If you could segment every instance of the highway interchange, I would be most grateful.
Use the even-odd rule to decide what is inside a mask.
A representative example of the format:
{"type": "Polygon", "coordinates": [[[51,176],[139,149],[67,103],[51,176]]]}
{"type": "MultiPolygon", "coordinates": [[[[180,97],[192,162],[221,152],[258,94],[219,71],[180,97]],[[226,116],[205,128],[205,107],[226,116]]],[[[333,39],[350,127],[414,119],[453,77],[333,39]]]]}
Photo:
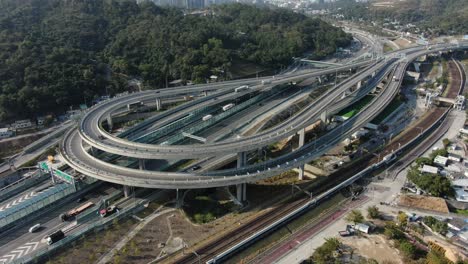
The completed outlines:
{"type": "MultiPolygon", "coordinates": [[[[347,64],[323,70],[292,72],[269,77],[255,78],[195,86],[145,91],[114,98],[97,105],[88,111],[77,127],[69,131],[63,138],[60,145],[60,153],[67,164],[78,172],[98,179],[123,185],[164,189],[187,189],[226,186],[260,180],[302,166],[319,156],[374,118],[391,100],[397,94],[407,66],[414,59],[425,54],[467,47],[466,42],[459,45],[447,44],[433,45],[431,51],[424,47],[415,47],[391,53],[373,60],[359,61],[351,61],[347,64]],[[208,140],[205,144],[176,145],[146,144],[138,140],[143,136],[151,134],[176,122],[188,114],[212,107],[217,108],[243,96],[266,93],[277,86],[313,78],[334,75],[341,72],[349,74],[352,67],[358,72],[327,91],[312,103],[281,123],[257,133],[236,137],[232,135],[231,128],[223,127],[213,133],[206,133],[208,140]],[[293,152],[260,163],[248,165],[244,163],[237,168],[221,170],[209,169],[237,157],[241,153],[257,150],[303,131],[306,127],[320,119],[325,112],[327,118],[371,92],[382,80],[386,80],[386,86],[375,97],[369,105],[354,117],[341,124],[323,136],[305,144],[293,152]],[[150,105],[158,98],[166,101],[185,96],[194,94],[196,99],[171,109],[161,112],[116,136],[105,130],[105,124],[109,118],[126,112],[126,104],[140,101],[150,105]],[[198,171],[186,170],[171,172],[131,168],[113,164],[92,152],[104,153],[140,159],[162,159],[173,160],[196,159],[204,167],[198,171]],[[242,85],[249,85],[251,90],[235,94],[234,89],[242,85]],[[271,80],[271,83],[261,84],[265,80],[271,80]],[[392,76],[396,76],[397,81],[391,81],[392,76]]],[[[35,235],[27,232],[28,226],[22,226],[4,234],[1,240],[5,246],[1,247],[0,254],[11,255],[13,250],[16,257],[23,256],[44,246],[44,236],[67,225],[58,220],[58,214],[77,206],[69,203],[52,214],[44,215],[37,219],[45,228],[35,235]]],[[[264,105],[252,107],[234,114],[219,122],[230,122],[252,128],[265,117],[263,111],[278,111],[289,108],[297,99],[307,95],[309,90],[305,89],[284,98],[266,101],[264,105]]],[[[366,39],[374,50],[382,50],[377,41],[366,39]]],[[[72,233],[86,226],[79,226],[68,231],[72,233]]],[[[204,136],[205,132],[218,124],[216,123],[201,132],[204,136]]],[[[97,196],[90,201],[98,202],[101,197],[97,196]]],[[[3,202],[8,203],[25,193],[3,202]]],[[[104,188],[104,193],[110,193],[112,189],[104,188]]]]}
{"type": "Polygon", "coordinates": [[[432,46],[430,50],[425,47],[416,47],[395,52],[377,60],[354,63],[325,70],[276,76],[262,79],[250,79],[217,84],[147,91],[116,98],[93,107],[81,120],[78,129],[70,131],[64,138],[61,145],[61,153],[68,165],[80,173],[106,181],[132,186],[171,189],[187,189],[225,186],[256,181],[298,167],[310,161],[367,123],[381,111],[385,105],[389,103],[398,90],[408,64],[419,56],[436,52],[462,48],[467,45],[439,44],[432,46]],[[156,115],[133,128],[132,132],[141,131],[149,126],[153,129],[158,129],[152,124],[166,125],[196,109],[225,102],[254,91],[264,92],[274,86],[347,70],[357,67],[365,68],[325,93],[312,104],[305,108],[288,120],[271,128],[253,135],[226,139],[218,142],[208,142],[204,144],[176,145],[146,144],[117,137],[104,130],[102,125],[112,114],[132,102],[148,100],[153,101],[157,98],[169,98],[175,96],[211,91],[208,95],[156,115]],[[334,113],[366,95],[372,89],[387,75],[393,70],[397,81],[390,84],[373,101],[367,108],[352,119],[345,122],[338,128],[342,133],[331,132],[304,146],[296,151],[280,157],[252,165],[243,164],[238,168],[218,171],[188,172],[170,172],[128,168],[103,161],[90,153],[88,145],[108,153],[141,159],[197,159],[222,155],[243,153],[261,148],[296,134],[319,119],[324,112],[328,115],[334,113]],[[239,93],[234,92],[235,87],[249,84],[252,90],[239,93]],[[262,85],[261,80],[272,80],[271,84],[262,85]]]}

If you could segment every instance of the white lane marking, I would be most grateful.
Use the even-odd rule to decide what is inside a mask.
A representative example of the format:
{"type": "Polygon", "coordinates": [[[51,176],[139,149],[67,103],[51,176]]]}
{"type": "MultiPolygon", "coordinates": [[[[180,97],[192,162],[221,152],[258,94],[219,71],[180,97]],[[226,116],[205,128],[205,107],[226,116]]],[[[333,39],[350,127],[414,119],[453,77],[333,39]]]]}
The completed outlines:
{"type": "Polygon", "coordinates": [[[18,204],[35,196],[41,193],[42,193],[42,191],[38,193],[37,193],[34,191],[31,192],[26,194],[14,200],[7,204],[0,207],[0,212],[10,208],[18,204]]]}
{"type": "Polygon", "coordinates": [[[28,254],[32,252],[38,248],[39,242],[28,242],[22,246],[18,247],[14,250],[10,251],[9,253],[5,255],[0,257],[0,264],[5,264],[28,254]]]}

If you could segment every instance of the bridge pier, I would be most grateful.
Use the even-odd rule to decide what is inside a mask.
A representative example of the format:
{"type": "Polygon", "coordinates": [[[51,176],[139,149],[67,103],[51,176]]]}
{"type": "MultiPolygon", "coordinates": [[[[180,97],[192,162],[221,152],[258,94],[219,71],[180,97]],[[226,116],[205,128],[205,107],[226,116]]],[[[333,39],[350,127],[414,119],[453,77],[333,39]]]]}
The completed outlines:
{"type": "Polygon", "coordinates": [[[298,180],[303,180],[304,178],[304,176],[305,164],[304,164],[299,167],[298,168],[299,171],[298,176],[298,180]]]}
{"type": "Polygon", "coordinates": [[[357,87],[355,88],[360,89],[362,86],[362,80],[361,80],[357,83],[357,87]]]}
{"type": "Polygon", "coordinates": [[[321,121],[325,123],[326,125],[328,122],[328,115],[327,110],[325,110],[321,113],[320,117],[321,121]]]}
{"type": "Polygon", "coordinates": [[[161,110],[162,106],[161,99],[160,98],[156,98],[156,110],[159,111],[161,110]]]}
{"type": "MultiPolygon", "coordinates": [[[[305,128],[302,128],[302,129],[298,131],[299,137],[298,149],[300,149],[305,143],[305,128]]],[[[299,180],[303,180],[304,174],[304,169],[305,165],[304,164],[300,166],[299,167],[299,173],[298,178],[299,180]]]]}
{"type": "MultiPolygon", "coordinates": [[[[241,183],[243,184],[237,184],[236,186],[237,200],[242,203],[247,200],[246,191],[246,183],[241,183]]],[[[245,166],[247,162],[247,157],[246,152],[239,152],[237,155],[237,168],[240,168],[245,166]]]]}
{"type": "Polygon", "coordinates": [[[247,200],[246,193],[246,183],[240,183],[242,184],[237,184],[236,186],[237,200],[242,203],[246,201],[247,200]]]}
{"type": "Polygon", "coordinates": [[[203,94],[205,97],[208,96],[208,92],[207,91],[203,91],[203,94]]]}
{"type": "Polygon", "coordinates": [[[240,168],[246,165],[247,161],[247,157],[246,152],[241,152],[237,153],[237,168],[240,168]]]}
{"type": "Polygon", "coordinates": [[[111,115],[109,115],[111,114],[107,115],[107,122],[109,129],[109,131],[112,131],[113,125],[113,121],[111,115]]]}
{"type": "Polygon", "coordinates": [[[145,168],[145,160],[143,159],[139,159],[139,168],[140,170],[144,170],[145,168]]]}
{"type": "Polygon", "coordinates": [[[133,188],[132,186],[124,185],[123,184],[124,197],[129,197],[133,192],[133,188]]]}

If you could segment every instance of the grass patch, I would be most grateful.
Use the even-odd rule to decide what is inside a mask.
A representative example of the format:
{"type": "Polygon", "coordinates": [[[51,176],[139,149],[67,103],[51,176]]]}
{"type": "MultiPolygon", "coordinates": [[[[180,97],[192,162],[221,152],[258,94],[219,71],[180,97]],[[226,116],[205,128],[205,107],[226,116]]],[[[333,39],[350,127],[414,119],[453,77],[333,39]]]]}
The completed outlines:
{"type": "Polygon", "coordinates": [[[371,121],[372,124],[374,124],[378,125],[383,122],[383,120],[396,110],[403,102],[400,98],[396,97],[395,97],[384,110],[371,121]]]}
{"type": "Polygon", "coordinates": [[[375,96],[367,95],[365,97],[349,106],[339,112],[337,115],[340,116],[347,118],[351,118],[352,117],[355,115],[368,104],[371,102],[374,97],[375,96]]]}
{"type": "Polygon", "coordinates": [[[383,49],[384,53],[391,52],[394,50],[392,46],[386,43],[385,43],[383,47],[383,49]]]}
{"type": "Polygon", "coordinates": [[[197,194],[192,198],[186,198],[186,202],[184,206],[184,209],[187,215],[194,223],[201,224],[208,223],[217,219],[221,217],[234,210],[235,206],[232,201],[222,200],[220,199],[215,191],[209,189],[197,194]]]}
{"type": "Polygon", "coordinates": [[[468,216],[468,209],[456,209],[455,208],[454,213],[459,214],[464,216],[468,216]]]}

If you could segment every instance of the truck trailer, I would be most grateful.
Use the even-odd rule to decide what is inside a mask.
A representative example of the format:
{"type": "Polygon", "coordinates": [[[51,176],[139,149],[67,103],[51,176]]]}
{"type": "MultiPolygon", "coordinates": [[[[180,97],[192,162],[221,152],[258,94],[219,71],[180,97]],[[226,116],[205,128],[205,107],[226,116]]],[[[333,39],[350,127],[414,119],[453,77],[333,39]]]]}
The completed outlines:
{"type": "Polygon", "coordinates": [[[94,204],[93,202],[89,202],[79,207],[73,209],[65,213],[60,215],[60,219],[63,221],[67,221],[70,218],[79,214],[89,208],[95,205],[94,204]]]}

